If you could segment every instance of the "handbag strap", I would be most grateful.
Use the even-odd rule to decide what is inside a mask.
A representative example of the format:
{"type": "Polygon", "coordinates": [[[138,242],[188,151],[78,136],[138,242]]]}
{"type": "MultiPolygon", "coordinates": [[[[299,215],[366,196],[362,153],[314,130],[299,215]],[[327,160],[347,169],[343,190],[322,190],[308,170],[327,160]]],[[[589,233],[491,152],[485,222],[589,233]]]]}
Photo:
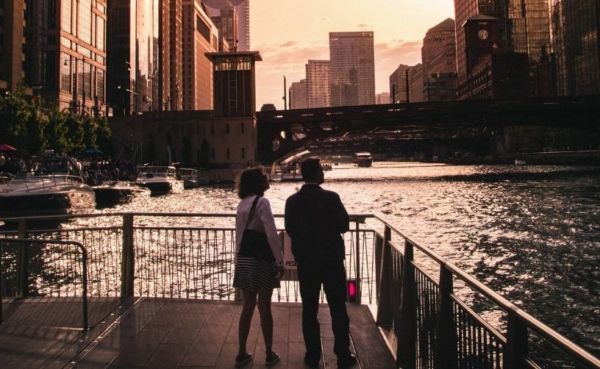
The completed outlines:
{"type": "Polygon", "coordinates": [[[257,195],[254,200],[249,214],[248,216],[244,230],[248,229],[248,226],[250,222],[254,215],[257,203],[260,197],[260,196],[257,195]]]}

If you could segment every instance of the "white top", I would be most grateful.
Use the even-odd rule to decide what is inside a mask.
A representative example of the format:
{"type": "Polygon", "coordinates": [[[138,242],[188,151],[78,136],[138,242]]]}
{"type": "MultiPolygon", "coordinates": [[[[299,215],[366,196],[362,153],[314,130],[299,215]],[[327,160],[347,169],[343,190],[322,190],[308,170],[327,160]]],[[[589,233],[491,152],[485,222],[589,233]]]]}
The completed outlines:
{"type": "MultiPolygon", "coordinates": [[[[257,203],[253,217],[248,225],[248,229],[264,232],[266,236],[278,266],[283,266],[283,253],[280,239],[275,224],[274,219],[268,199],[261,197],[257,203]]],[[[236,215],[236,257],[240,249],[241,241],[245,226],[254,200],[256,196],[246,196],[238,205],[236,215]]]]}

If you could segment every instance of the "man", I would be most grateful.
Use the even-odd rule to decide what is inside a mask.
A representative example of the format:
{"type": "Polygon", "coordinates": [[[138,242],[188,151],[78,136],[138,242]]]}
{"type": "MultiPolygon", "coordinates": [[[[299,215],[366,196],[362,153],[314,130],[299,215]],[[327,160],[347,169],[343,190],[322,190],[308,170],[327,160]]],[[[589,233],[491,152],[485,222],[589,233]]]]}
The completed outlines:
{"type": "Polygon", "coordinates": [[[334,348],[339,368],[348,368],[358,363],[349,348],[349,320],[345,306],[346,294],[346,275],[343,262],[345,255],[344,241],[341,234],[349,230],[349,217],[337,193],[325,190],[320,187],[324,180],[324,175],[319,158],[309,158],[301,163],[301,173],[305,183],[299,191],[287,199],[285,209],[285,228],[291,239],[293,253],[297,264],[303,310],[302,315],[302,326],[306,349],[304,361],[310,368],[318,368],[321,355],[320,325],[317,317],[321,284],[323,285],[329,306],[332,319],[332,327],[335,339],[334,348]]]}

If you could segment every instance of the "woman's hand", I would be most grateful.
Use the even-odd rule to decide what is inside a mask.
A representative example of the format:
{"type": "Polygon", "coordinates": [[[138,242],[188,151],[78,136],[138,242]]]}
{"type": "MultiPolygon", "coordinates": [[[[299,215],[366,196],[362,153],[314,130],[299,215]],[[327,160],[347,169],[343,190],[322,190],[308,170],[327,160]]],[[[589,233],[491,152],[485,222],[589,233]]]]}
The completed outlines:
{"type": "Polygon", "coordinates": [[[276,266],[275,273],[277,279],[281,279],[283,277],[284,271],[284,270],[283,266],[276,266]]]}

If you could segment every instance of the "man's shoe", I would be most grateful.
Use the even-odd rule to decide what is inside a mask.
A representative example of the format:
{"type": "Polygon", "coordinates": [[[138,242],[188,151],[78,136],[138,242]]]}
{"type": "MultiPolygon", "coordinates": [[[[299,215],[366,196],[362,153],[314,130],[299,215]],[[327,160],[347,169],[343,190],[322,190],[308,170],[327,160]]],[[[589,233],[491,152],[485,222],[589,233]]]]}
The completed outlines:
{"type": "Polygon", "coordinates": [[[265,364],[267,366],[272,366],[276,364],[280,361],[280,357],[277,353],[273,352],[269,352],[271,353],[267,354],[265,364]]]}
{"type": "Polygon", "coordinates": [[[358,364],[357,358],[354,355],[350,354],[350,355],[340,358],[338,358],[338,369],[345,369],[350,368],[358,364]]]}
{"type": "Polygon", "coordinates": [[[304,359],[304,361],[305,365],[311,368],[319,368],[319,359],[313,359],[305,356],[304,359]]]}
{"type": "Polygon", "coordinates": [[[238,367],[244,366],[252,361],[252,354],[248,353],[244,353],[237,355],[237,356],[235,360],[235,366],[238,367]]]}

